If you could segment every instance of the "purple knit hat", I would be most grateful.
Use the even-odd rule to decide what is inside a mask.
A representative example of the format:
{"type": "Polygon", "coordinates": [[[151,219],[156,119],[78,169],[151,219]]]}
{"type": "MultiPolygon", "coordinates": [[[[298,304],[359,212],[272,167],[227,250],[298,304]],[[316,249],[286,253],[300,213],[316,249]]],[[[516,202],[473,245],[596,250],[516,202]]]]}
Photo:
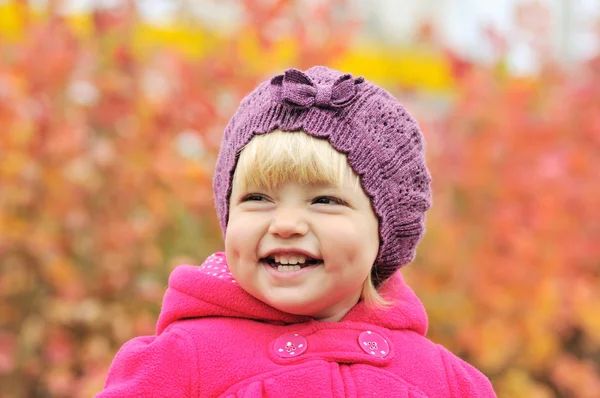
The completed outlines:
{"type": "Polygon", "coordinates": [[[377,287],[402,266],[414,260],[416,247],[424,232],[425,213],[431,205],[430,176],[424,157],[425,143],[417,123],[392,95],[385,90],[361,78],[356,78],[322,66],[316,66],[304,72],[292,68],[261,84],[243,100],[226,128],[216,166],[213,182],[216,208],[224,237],[226,232],[233,175],[241,149],[256,135],[268,133],[278,129],[291,132],[301,130],[315,137],[326,138],[335,150],[347,155],[349,164],[360,178],[364,190],[370,198],[372,206],[379,219],[380,248],[372,272],[373,281],[377,287]]]}

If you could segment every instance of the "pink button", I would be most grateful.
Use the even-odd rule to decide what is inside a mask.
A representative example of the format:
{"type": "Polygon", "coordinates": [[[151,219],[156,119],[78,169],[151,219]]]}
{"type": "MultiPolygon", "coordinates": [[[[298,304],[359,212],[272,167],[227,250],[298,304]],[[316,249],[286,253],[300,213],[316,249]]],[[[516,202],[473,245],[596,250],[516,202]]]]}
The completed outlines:
{"type": "Polygon", "coordinates": [[[382,358],[388,355],[389,351],[389,346],[386,340],[380,335],[374,332],[370,331],[366,331],[359,335],[358,340],[360,347],[368,354],[377,357],[382,358]]]}
{"type": "Polygon", "coordinates": [[[302,336],[298,334],[291,333],[280,336],[275,342],[274,347],[275,352],[281,357],[289,358],[298,356],[305,352],[307,348],[307,343],[306,339],[302,336]]]}

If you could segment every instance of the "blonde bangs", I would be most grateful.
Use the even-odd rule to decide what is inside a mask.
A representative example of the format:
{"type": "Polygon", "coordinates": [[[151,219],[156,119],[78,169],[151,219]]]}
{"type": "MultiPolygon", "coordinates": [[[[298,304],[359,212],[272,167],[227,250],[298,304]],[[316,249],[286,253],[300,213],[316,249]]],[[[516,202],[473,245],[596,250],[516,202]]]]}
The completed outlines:
{"type": "Polygon", "coordinates": [[[321,183],[330,184],[341,187],[347,178],[352,177],[356,180],[355,188],[359,186],[358,178],[349,166],[345,155],[335,150],[326,139],[315,138],[302,131],[286,132],[276,130],[270,133],[254,136],[241,152],[236,169],[235,177],[236,183],[245,189],[249,186],[273,189],[288,181],[294,181],[301,184],[321,183]]]}

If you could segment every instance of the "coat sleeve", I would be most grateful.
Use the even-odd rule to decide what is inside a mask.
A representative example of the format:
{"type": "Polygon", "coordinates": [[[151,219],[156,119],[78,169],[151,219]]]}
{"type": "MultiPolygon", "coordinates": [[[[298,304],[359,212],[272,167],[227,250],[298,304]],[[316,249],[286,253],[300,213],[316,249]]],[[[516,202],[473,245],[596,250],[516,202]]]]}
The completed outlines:
{"type": "Polygon", "coordinates": [[[126,343],[118,352],[111,365],[103,391],[96,396],[102,398],[123,397],[164,397],[168,396],[189,397],[197,386],[193,369],[197,369],[195,350],[195,346],[185,331],[174,329],[170,329],[157,336],[147,336],[135,338],[126,343]]]}
{"type": "Polygon", "coordinates": [[[496,395],[488,378],[477,369],[453,354],[442,346],[438,346],[440,350],[446,373],[447,380],[449,388],[453,397],[496,398],[496,395]]]}

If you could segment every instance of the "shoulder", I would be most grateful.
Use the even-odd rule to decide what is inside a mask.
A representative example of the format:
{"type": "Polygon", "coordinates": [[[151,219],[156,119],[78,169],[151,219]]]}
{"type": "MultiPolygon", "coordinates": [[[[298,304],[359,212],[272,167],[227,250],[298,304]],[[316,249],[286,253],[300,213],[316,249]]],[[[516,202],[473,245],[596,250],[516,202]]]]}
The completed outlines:
{"type": "Polygon", "coordinates": [[[484,398],[495,397],[491,384],[487,377],[463,360],[453,354],[441,345],[435,343],[418,333],[404,330],[390,333],[391,344],[394,351],[394,358],[392,366],[395,372],[412,384],[416,386],[428,396],[445,397],[479,397],[484,398]]]}
{"type": "Polygon", "coordinates": [[[442,346],[437,344],[438,350],[442,359],[448,385],[452,393],[452,396],[459,397],[467,396],[472,397],[496,397],[490,381],[486,376],[477,369],[452,353],[442,346]]]}
{"type": "Polygon", "coordinates": [[[170,327],[164,332],[157,336],[145,336],[134,338],[123,345],[115,357],[109,371],[104,389],[97,397],[147,396],[165,395],[187,396],[197,382],[194,372],[189,372],[189,369],[194,368],[197,360],[191,336],[185,330],[175,327],[170,327]]]}

